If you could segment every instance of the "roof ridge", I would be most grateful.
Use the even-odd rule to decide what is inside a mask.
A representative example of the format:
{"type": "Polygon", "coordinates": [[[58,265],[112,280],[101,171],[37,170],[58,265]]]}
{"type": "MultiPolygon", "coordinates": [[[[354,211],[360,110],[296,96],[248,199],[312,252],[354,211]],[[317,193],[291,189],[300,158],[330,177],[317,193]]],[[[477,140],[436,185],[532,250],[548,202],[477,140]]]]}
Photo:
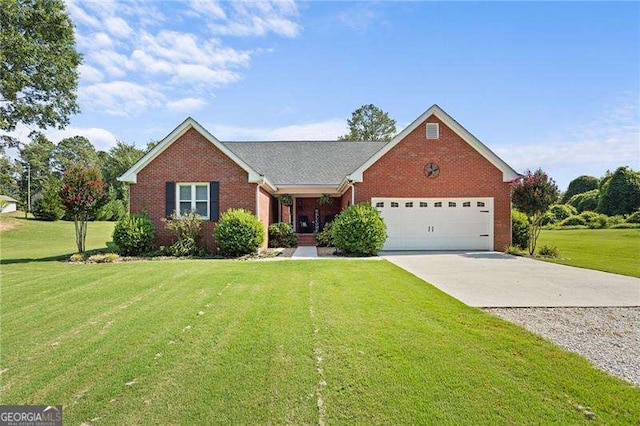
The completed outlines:
{"type": "Polygon", "coordinates": [[[369,140],[371,141],[364,140],[352,141],[330,140],[243,140],[234,140],[230,141],[227,140],[223,141],[219,141],[225,144],[230,143],[320,143],[318,142],[324,143],[333,142],[348,143],[386,143],[389,141],[383,141],[369,140]]]}

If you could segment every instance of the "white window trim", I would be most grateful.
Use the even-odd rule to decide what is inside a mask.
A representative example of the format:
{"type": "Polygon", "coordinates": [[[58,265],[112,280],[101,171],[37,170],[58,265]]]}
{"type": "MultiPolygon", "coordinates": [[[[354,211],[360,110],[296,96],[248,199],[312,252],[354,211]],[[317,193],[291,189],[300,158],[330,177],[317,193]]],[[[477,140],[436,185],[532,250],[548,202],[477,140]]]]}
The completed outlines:
{"type": "Polygon", "coordinates": [[[175,203],[176,207],[176,216],[179,218],[183,217],[180,213],[180,188],[186,186],[191,187],[191,203],[192,211],[196,211],[196,202],[202,202],[205,200],[196,200],[196,186],[206,186],[207,190],[207,196],[206,200],[207,206],[207,213],[205,216],[201,215],[202,220],[210,220],[210,210],[211,206],[210,193],[210,182],[177,182],[176,185],[175,197],[176,201],[175,203]]]}
{"type": "Polygon", "coordinates": [[[439,123],[426,123],[425,130],[426,134],[425,135],[426,139],[433,140],[439,139],[439,123]],[[436,132],[436,136],[434,137],[429,137],[429,126],[435,126],[436,132]]]}

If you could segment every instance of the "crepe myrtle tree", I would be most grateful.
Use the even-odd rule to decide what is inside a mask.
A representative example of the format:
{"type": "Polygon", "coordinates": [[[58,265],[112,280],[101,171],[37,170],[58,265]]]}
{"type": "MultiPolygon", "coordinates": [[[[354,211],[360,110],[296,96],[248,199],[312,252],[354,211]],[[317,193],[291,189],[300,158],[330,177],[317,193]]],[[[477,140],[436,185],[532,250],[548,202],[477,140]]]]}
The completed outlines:
{"type": "Polygon", "coordinates": [[[511,194],[513,205],[520,211],[527,215],[529,240],[528,245],[528,250],[530,255],[534,254],[537,240],[541,230],[541,221],[544,214],[557,200],[559,192],[558,187],[554,180],[550,178],[541,168],[533,172],[527,170],[524,175],[511,182],[511,194]]]}
{"type": "Polygon", "coordinates": [[[83,253],[85,250],[85,245],[87,225],[87,221],[94,216],[100,206],[105,194],[105,185],[102,179],[99,169],[80,164],[76,164],[67,169],[63,176],[62,183],[62,187],[60,193],[67,215],[73,219],[75,227],[76,241],[78,252],[83,253]]]}

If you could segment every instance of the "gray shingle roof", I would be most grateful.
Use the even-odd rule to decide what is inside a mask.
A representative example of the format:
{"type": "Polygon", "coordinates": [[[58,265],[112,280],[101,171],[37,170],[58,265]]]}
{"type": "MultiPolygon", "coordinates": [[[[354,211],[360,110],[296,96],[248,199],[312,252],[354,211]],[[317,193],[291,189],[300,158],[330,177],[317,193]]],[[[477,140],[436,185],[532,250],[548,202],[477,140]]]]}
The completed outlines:
{"type": "Polygon", "coordinates": [[[225,146],[258,172],[264,176],[275,185],[339,185],[345,177],[354,171],[375,153],[383,147],[387,142],[372,141],[286,141],[268,142],[256,141],[234,142],[222,142],[225,146]]]}

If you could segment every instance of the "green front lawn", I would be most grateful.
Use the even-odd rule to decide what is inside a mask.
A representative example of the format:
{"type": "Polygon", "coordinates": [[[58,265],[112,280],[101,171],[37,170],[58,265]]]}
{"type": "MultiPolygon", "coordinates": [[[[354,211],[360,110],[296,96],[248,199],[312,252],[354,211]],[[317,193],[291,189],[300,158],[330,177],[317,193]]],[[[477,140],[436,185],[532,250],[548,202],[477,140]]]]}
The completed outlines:
{"type": "MultiPolygon", "coordinates": [[[[144,424],[278,423],[311,424],[324,423],[571,424],[588,423],[578,405],[592,408],[600,422],[611,424],[637,424],[640,417],[640,390],[591,367],[582,357],[566,352],[516,326],[466,306],[402,270],[382,260],[337,260],[258,262],[211,260],[152,261],[94,265],[68,264],[51,259],[73,251],[73,233],[67,235],[68,224],[21,221],[18,227],[2,233],[1,367],[2,404],[63,404],[66,423],[144,424]]],[[[96,223],[88,230],[92,248],[104,247],[112,225],[96,223]]]]}
{"type": "Polygon", "coordinates": [[[588,229],[584,230],[543,230],[538,241],[538,248],[545,244],[556,245],[560,251],[560,259],[544,259],[551,262],[637,277],[640,277],[640,229],[603,229],[595,230],[588,229]]]}

